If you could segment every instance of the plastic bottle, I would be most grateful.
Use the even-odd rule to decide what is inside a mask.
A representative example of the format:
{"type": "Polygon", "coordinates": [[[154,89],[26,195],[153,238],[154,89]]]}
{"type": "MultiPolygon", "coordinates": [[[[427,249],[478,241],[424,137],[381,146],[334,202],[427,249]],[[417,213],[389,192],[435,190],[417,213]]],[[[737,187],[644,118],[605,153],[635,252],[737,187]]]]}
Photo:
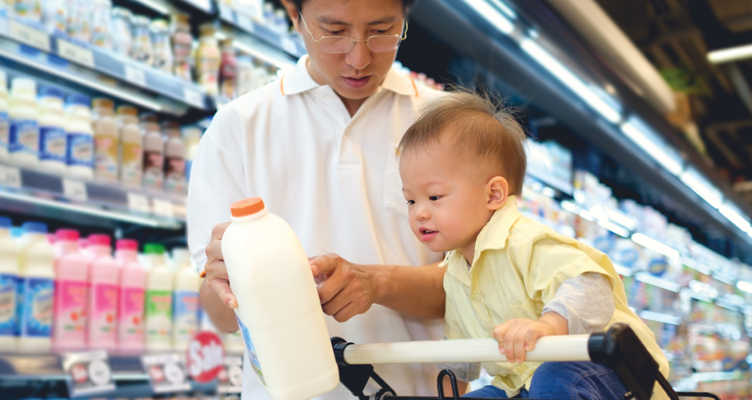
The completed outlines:
{"type": "Polygon", "coordinates": [[[116,259],[120,268],[120,295],[118,319],[118,350],[127,353],[142,353],[144,346],[144,297],[146,278],[146,271],[138,261],[137,256],[138,243],[134,240],[126,239],[116,241],[116,259]]]}
{"type": "Polygon", "coordinates": [[[117,338],[117,316],[119,296],[119,270],[118,263],[112,258],[111,240],[109,236],[95,234],[89,236],[89,251],[92,261],[89,272],[89,284],[90,288],[89,303],[89,322],[87,334],[87,348],[97,350],[111,350],[116,348],[117,338]]]}
{"type": "Polygon", "coordinates": [[[200,279],[198,273],[192,268],[190,254],[187,248],[176,248],[172,250],[173,264],[175,267],[173,321],[174,321],[173,332],[173,349],[176,351],[186,351],[189,342],[198,329],[198,318],[199,300],[198,293],[200,285],[200,279]]]}
{"type": "Polygon", "coordinates": [[[91,115],[89,107],[90,101],[88,97],[80,94],[76,94],[68,96],[68,104],[66,112],[67,160],[67,175],[84,178],[93,178],[94,154],[94,149],[93,134],[91,120],[91,115]]]}
{"type": "Polygon", "coordinates": [[[112,49],[112,25],[111,16],[112,4],[110,0],[95,0],[92,5],[93,10],[91,12],[91,43],[96,46],[107,49],[112,49]]]}
{"type": "Polygon", "coordinates": [[[148,189],[163,190],[164,178],[164,142],[157,123],[156,117],[152,114],[146,114],[141,116],[141,126],[143,134],[143,147],[144,151],[143,168],[143,187],[148,189]]]}
{"type": "Polygon", "coordinates": [[[15,342],[17,299],[18,267],[18,246],[16,241],[12,238],[10,232],[11,222],[10,218],[0,217],[0,351],[5,352],[9,352],[13,350],[15,346],[15,342]]]}
{"type": "Polygon", "coordinates": [[[268,213],[261,198],[248,198],[231,205],[232,222],[224,234],[221,246],[231,286],[243,290],[233,290],[239,304],[235,311],[252,366],[273,399],[312,398],[332,390],[339,384],[339,377],[314,280],[310,272],[310,265],[302,247],[289,225],[279,217],[268,213]],[[281,280],[285,280],[285,285],[276,285],[281,280]]]}
{"type": "Polygon", "coordinates": [[[183,140],[185,147],[185,160],[186,182],[189,182],[192,163],[196,153],[202,135],[202,131],[198,127],[191,126],[183,128],[183,140]]]}
{"type": "Polygon", "coordinates": [[[120,152],[120,182],[125,185],[139,187],[142,185],[143,167],[143,141],[141,131],[138,122],[137,111],[134,107],[128,106],[120,106],[118,109],[118,120],[120,140],[121,145],[120,152]]]}
{"type": "Polygon", "coordinates": [[[9,112],[9,108],[7,88],[7,79],[4,71],[0,71],[0,161],[4,161],[8,160],[8,144],[10,123],[9,112]]]}
{"type": "Polygon", "coordinates": [[[238,96],[241,96],[252,91],[253,89],[253,77],[254,69],[253,62],[250,56],[241,55],[237,57],[237,90],[238,96]]]}
{"type": "Polygon", "coordinates": [[[43,14],[44,23],[47,33],[53,34],[54,33],[59,33],[66,34],[66,29],[67,12],[65,0],[45,0],[43,14]]]}
{"type": "Polygon", "coordinates": [[[93,100],[92,104],[93,108],[93,128],[95,151],[94,172],[97,179],[116,182],[119,176],[119,157],[118,153],[120,148],[118,126],[113,110],[114,104],[111,99],[98,98],[93,100]]]}
{"type": "Polygon", "coordinates": [[[147,351],[168,351],[172,349],[172,311],[173,277],[172,273],[165,263],[164,248],[161,244],[145,244],[144,251],[148,259],[149,268],[147,275],[145,306],[146,346],[147,351]]]}
{"type": "Polygon", "coordinates": [[[36,82],[27,78],[14,78],[11,84],[10,109],[9,110],[10,124],[8,145],[9,159],[13,163],[24,166],[38,166],[39,142],[39,135],[38,114],[36,96],[36,82]]]}
{"type": "Polygon", "coordinates": [[[152,64],[154,68],[161,70],[170,74],[173,74],[173,57],[168,25],[165,20],[158,19],[151,22],[149,26],[153,48],[153,60],[152,64]]]}
{"type": "Polygon", "coordinates": [[[153,62],[153,47],[149,30],[149,25],[150,21],[148,17],[137,15],[131,19],[131,25],[133,38],[132,45],[132,51],[131,55],[134,59],[147,65],[151,66],[153,62]]]}
{"type": "Polygon", "coordinates": [[[58,278],[55,285],[54,319],[52,337],[52,349],[58,351],[81,350],[85,348],[85,330],[87,326],[88,280],[89,261],[79,250],[78,242],[79,238],[79,232],[75,230],[57,230],[56,235],[56,241],[53,247],[55,255],[55,274],[58,278]]]}
{"type": "Polygon", "coordinates": [[[14,14],[19,18],[28,20],[36,22],[41,22],[42,18],[42,7],[41,0],[15,0],[14,9],[14,14]]]}
{"type": "Polygon", "coordinates": [[[39,166],[44,169],[62,174],[66,172],[67,140],[65,128],[66,124],[63,106],[63,92],[59,88],[53,87],[41,87],[39,93],[39,166]]]}
{"type": "Polygon", "coordinates": [[[193,39],[191,35],[190,16],[186,14],[171,14],[171,28],[172,32],[171,37],[172,48],[174,59],[174,66],[173,73],[180,79],[190,82],[192,81],[191,66],[191,62],[190,58],[193,39]]]}
{"type": "Polygon", "coordinates": [[[221,56],[220,79],[220,99],[224,102],[228,102],[234,99],[238,96],[237,92],[238,82],[237,78],[238,68],[237,52],[233,44],[232,38],[227,38],[221,41],[221,56]]]}
{"type": "Polygon", "coordinates": [[[220,51],[215,33],[216,29],[212,23],[207,23],[200,26],[200,36],[199,45],[195,52],[196,60],[196,81],[205,93],[211,96],[217,96],[219,92],[218,80],[220,64],[220,51]]]}
{"type": "Polygon", "coordinates": [[[113,48],[116,53],[123,55],[130,58],[132,54],[132,40],[133,42],[131,26],[132,13],[127,9],[119,7],[114,7],[111,14],[113,48]]]}
{"type": "Polygon", "coordinates": [[[166,192],[184,195],[186,192],[186,177],[185,173],[186,167],[185,158],[185,146],[181,134],[179,125],[175,122],[164,122],[162,133],[166,137],[165,148],[165,172],[164,189],[166,192]]]}
{"type": "Polygon", "coordinates": [[[54,286],[55,275],[54,270],[54,252],[46,237],[47,229],[46,224],[35,222],[27,222],[22,225],[24,232],[19,253],[19,276],[17,312],[18,320],[16,333],[17,337],[17,350],[22,353],[49,353],[51,346],[51,335],[53,314],[54,286]]]}

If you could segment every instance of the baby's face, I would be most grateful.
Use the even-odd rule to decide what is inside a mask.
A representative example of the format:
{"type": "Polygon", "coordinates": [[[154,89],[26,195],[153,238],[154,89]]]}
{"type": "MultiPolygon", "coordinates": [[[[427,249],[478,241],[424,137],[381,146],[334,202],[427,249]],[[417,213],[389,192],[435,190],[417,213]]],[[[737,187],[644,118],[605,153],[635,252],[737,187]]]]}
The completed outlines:
{"type": "Polygon", "coordinates": [[[434,252],[443,252],[458,249],[473,249],[476,237],[488,221],[493,212],[488,209],[485,185],[476,170],[477,166],[463,157],[459,157],[448,144],[441,143],[410,149],[402,154],[399,168],[403,186],[403,193],[407,203],[410,227],[415,235],[434,252]]]}

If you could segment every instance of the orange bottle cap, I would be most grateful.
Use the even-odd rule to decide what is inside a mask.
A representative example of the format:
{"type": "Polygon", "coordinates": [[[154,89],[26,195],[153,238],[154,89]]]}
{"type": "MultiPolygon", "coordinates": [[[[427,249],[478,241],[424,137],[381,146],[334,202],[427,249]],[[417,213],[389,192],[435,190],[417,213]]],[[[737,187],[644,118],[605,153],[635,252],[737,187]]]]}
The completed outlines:
{"type": "Polygon", "coordinates": [[[251,197],[237,202],[231,205],[231,212],[232,216],[237,217],[241,217],[251,215],[257,213],[265,208],[263,201],[260,197],[251,197]]]}

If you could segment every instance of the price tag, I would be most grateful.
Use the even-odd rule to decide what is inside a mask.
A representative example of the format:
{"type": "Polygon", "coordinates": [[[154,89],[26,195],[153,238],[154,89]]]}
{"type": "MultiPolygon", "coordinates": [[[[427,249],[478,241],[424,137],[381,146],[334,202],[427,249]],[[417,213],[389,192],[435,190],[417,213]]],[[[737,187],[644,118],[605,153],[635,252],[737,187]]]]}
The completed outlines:
{"type": "Polygon", "coordinates": [[[48,52],[50,51],[50,40],[48,35],[44,32],[28,26],[19,22],[11,20],[9,26],[9,35],[16,40],[22,43],[39,49],[48,52]]]}
{"type": "Polygon", "coordinates": [[[115,386],[112,380],[111,371],[107,354],[105,351],[93,351],[95,352],[75,353],[68,353],[63,355],[63,368],[68,376],[67,380],[68,382],[69,392],[72,397],[90,395],[107,392],[115,390],[115,386]]]}
{"type": "Polygon", "coordinates": [[[125,78],[128,82],[141,87],[147,87],[146,80],[145,71],[139,68],[130,66],[125,64],[125,78]]]}
{"type": "Polygon", "coordinates": [[[218,394],[231,393],[242,393],[243,359],[241,356],[226,356],[224,360],[224,369],[218,374],[218,383],[217,392],[218,394]]]}
{"type": "Polygon", "coordinates": [[[93,52],[90,50],[81,46],[73,44],[65,40],[57,39],[58,56],[88,67],[94,67],[94,61],[93,52]]]}
{"type": "Polygon", "coordinates": [[[22,186],[21,173],[19,168],[6,166],[0,166],[0,185],[7,186],[5,187],[19,188],[22,186]]]}
{"type": "Polygon", "coordinates": [[[86,201],[88,197],[87,194],[86,184],[83,182],[66,179],[63,179],[63,186],[64,196],[68,198],[77,200],[86,201]]]}
{"type": "Polygon", "coordinates": [[[282,46],[284,51],[292,55],[296,55],[298,51],[294,41],[289,38],[285,37],[282,37],[282,46]]]}
{"type": "Polygon", "coordinates": [[[255,28],[253,23],[251,19],[241,14],[237,14],[237,25],[242,29],[246,31],[251,33],[255,33],[255,28]]]}
{"type": "Polygon", "coordinates": [[[221,340],[218,335],[210,331],[201,331],[194,335],[188,345],[186,353],[186,367],[191,378],[197,382],[203,383],[207,383],[215,379],[224,369],[224,352],[221,340]]]}
{"type": "Polygon", "coordinates": [[[149,205],[149,201],[147,197],[143,195],[135,193],[130,193],[129,191],[128,196],[128,206],[131,210],[138,211],[145,213],[150,213],[151,209],[149,205]]]}
{"type": "Polygon", "coordinates": [[[162,354],[160,355],[146,355],[141,358],[143,366],[148,376],[153,392],[158,393],[168,393],[189,391],[191,387],[188,381],[183,364],[178,354],[162,354]]]}
{"type": "Polygon", "coordinates": [[[219,12],[220,18],[227,21],[234,22],[234,14],[233,10],[229,7],[221,3],[218,3],[219,12]]]}
{"type": "Polygon", "coordinates": [[[169,218],[174,218],[173,204],[169,201],[158,199],[153,199],[154,213],[157,215],[163,216],[169,218]]]}
{"type": "Polygon", "coordinates": [[[183,91],[183,95],[185,102],[198,108],[204,108],[205,105],[203,97],[199,91],[186,87],[184,87],[183,91]]]}

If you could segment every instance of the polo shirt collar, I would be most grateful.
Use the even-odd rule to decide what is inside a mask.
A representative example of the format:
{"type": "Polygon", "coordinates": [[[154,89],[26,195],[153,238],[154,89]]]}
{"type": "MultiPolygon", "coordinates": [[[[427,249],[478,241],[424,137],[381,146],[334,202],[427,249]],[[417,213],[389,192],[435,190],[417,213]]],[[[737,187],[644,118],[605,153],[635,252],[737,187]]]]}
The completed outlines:
{"type": "MultiPolygon", "coordinates": [[[[308,55],[304,55],[298,61],[293,69],[284,74],[280,82],[280,87],[283,95],[289,95],[301,93],[322,86],[315,82],[308,72],[306,64],[308,60],[308,55]]],[[[386,89],[398,94],[408,96],[418,96],[418,91],[413,79],[406,75],[398,72],[394,68],[390,68],[381,86],[382,89],[386,89]]]]}
{"type": "Polygon", "coordinates": [[[517,208],[517,201],[516,196],[509,196],[503,206],[495,212],[489,221],[477,236],[475,246],[475,259],[485,250],[495,250],[504,249],[512,227],[522,215],[517,208]]]}

